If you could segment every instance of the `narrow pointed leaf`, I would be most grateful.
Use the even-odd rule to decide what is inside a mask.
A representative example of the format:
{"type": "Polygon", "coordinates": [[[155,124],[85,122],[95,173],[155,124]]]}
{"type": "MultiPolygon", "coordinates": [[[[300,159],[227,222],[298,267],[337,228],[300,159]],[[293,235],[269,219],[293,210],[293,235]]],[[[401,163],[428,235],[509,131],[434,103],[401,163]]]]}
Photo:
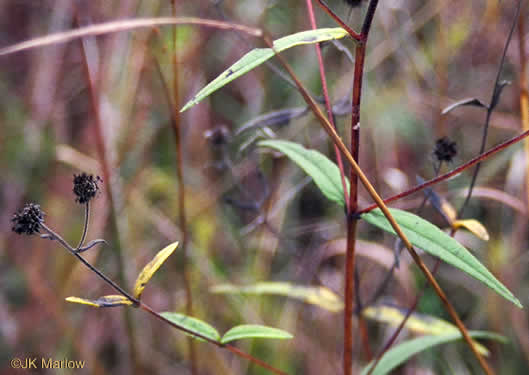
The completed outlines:
{"type": "Polygon", "coordinates": [[[120,295],[108,295],[100,297],[96,300],[92,300],[75,297],[67,297],[66,301],[74,303],[82,304],[87,305],[94,307],[111,307],[132,305],[134,303],[124,296],[120,295]]]}
{"type": "Polygon", "coordinates": [[[174,252],[178,245],[178,242],[174,242],[163,249],[157,253],[155,257],[146,265],[140,273],[135,283],[134,290],[134,297],[139,299],[146,285],[155,273],[170,255],[174,252]]]}
{"type": "MultiPolygon", "coordinates": [[[[337,166],[323,154],[315,150],[307,149],[301,145],[293,142],[278,140],[266,140],[258,143],[258,146],[271,148],[279,151],[283,153],[287,156],[308,174],[314,181],[323,194],[330,200],[344,206],[345,204],[340,172],[337,166]]],[[[346,178],[346,184],[348,190],[349,188],[349,182],[346,178]]]]}
{"type": "MultiPolygon", "coordinates": [[[[421,352],[434,347],[438,345],[454,341],[461,339],[461,332],[438,336],[425,336],[403,342],[389,350],[381,359],[371,374],[374,375],[383,375],[391,373],[392,370],[405,363],[411,357],[421,352]]],[[[482,338],[491,339],[502,342],[506,341],[504,337],[495,333],[479,331],[469,331],[469,335],[473,338],[482,338]]],[[[367,375],[371,369],[372,363],[371,363],[362,370],[361,375],[367,375]]]]}
{"type": "Polygon", "coordinates": [[[270,48],[257,48],[250,51],[201,90],[179,111],[183,112],[196,104],[211,94],[235,79],[245,74],[274,56],[276,52],[278,53],[289,48],[300,45],[317,43],[330,40],[339,39],[344,37],[348,34],[343,28],[323,28],[321,29],[311,30],[300,32],[278,39],[273,42],[274,49],[270,48]]]}
{"type": "MultiPolygon", "coordinates": [[[[465,248],[461,244],[434,225],[418,216],[408,212],[396,209],[389,209],[391,213],[406,235],[412,244],[456,267],[483,283],[503,297],[522,309],[520,301],[484,266],[465,248]]],[[[379,209],[376,209],[361,216],[367,222],[395,235],[393,228],[379,209]]]]}
{"type": "Polygon", "coordinates": [[[300,300],[306,303],[313,304],[332,312],[337,312],[343,310],[343,303],[339,297],[327,288],[319,286],[315,287],[311,287],[295,285],[287,282],[262,282],[247,286],[237,286],[229,284],[217,285],[210,290],[214,293],[245,294],[260,295],[277,295],[284,296],[300,300]]]}
{"type": "MultiPolygon", "coordinates": [[[[207,323],[199,319],[182,314],[174,312],[162,312],[161,315],[172,322],[189,330],[196,333],[209,338],[214,341],[220,341],[220,335],[214,327],[207,323]]],[[[200,341],[205,341],[200,338],[189,333],[185,332],[185,334],[196,339],[200,341]]]]}
{"type": "Polygon", "coordinates": [[[244,325],[239,325],[232,328],[227,332],[224,335],[221,340],[221,343],[224,344],[235,340],[246,339],[261,338],[274,339],[292,339],[293,337],[291,334],[283,330],[275,328],[259,325],[248,324],[244,325]]]}
{"type": "MultiPolygon", "coordinates": [[[[433,316],[413,312],[406,321],[404,327],[414,333],[425,335],[444,335],[459,332],[458,328],[454,325],[446,321],[433,316]]],[[[383,305],[369,306],[362,311],[362,315],[369,319],[388,324],[394,327],[398,327],[406,316],[406,311],[395,306],[383,305]]],[[[481,354],[487,356],[490,354],[487,348],[480,344],[474,341],[477,351],[481,354]]]]}

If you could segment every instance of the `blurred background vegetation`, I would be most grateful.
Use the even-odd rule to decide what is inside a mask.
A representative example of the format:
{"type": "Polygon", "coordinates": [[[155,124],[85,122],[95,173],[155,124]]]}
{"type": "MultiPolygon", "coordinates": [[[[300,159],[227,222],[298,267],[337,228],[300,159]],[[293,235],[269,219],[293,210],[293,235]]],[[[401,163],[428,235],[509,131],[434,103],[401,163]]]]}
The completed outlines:
{"type": "MultiPolygon", "coordinates": [[[[15,356],[86,360],[85,374],[128,373],[189,374],[187,337],[146,315],[131,309],[95,309],[64,302],[67,296],[94,298],[114,292],[53,241],[16,236],[11,230],[11,215],[29,201],[40,203],[46,214],[46,223],[75,245],[83,230],[83,208],[73,201],[72,174],[86,172],[103,176],[102,162],[109,166],[109,176],[92,208],[88,239],[105,238],[109,245],[92,249],[85,257],[129,290],[139,270],[160,248],[182,237],[175,140],[168,98],[179,108],[207,83],[249,50],[264,43],[236,32],[193,26],[178,26],[175,52],[172,28],[142,29],[77,40],[0,57],[0,327],[0,374],[12,374],[8,361],[15,356]],[[177,53],[178,96],[173,96],[173,53],[177,53]],[[95,80],[89,85],[87,70],[95,80]]],[[[213,324],[221,331],[242,323],[268,324],[294,333],[294,340],[240,343],[244,350],[291,374],[331,374],[340,372],[343,328],[341,314],[282,297],[233,296],[209,293],[211,287],[226,282],[243,285],[264,281],[285,281],[301,285],[324,285],[341,296],[345,230],[343,210],[325,200],[313,183],[292,163],[255,147],[255,139],[273,136],[300,142],[334,157],[331,143],[310,112],[284,124],[236,132],[249,121],[269,112],[305,106],[300,94],[268,66],[262,66],[232,83],[180,116],[189,257],[186,267],[179,248],[150,283],[143,300],[158,311],[185,311],[185,268],[193,297],[193,315],[213,324]]],[[[463,107],[441,116],[443,107],[469,96],[488,103],[515,8],[515,1],[381,0],[370,37],[362,105],[360,164],[382,196],[392,195],[416,184],[416,176],[433,178],[435,140],[446,135],[457,142],[458,153],[452,165],[444,165],[442,173],[478,154],[486,114],[478,107],[463,107]]],[[[466,217],[478,219],[489,231],[490,241],[482,241],[463,231],[456,236],[527,306],[529,289],[527,266],[528,220],[523,146],[519,143],[484,163],[466,217]]],[[[139,1],[4,0],[0,2],[0,47],[75,27],[128,18],[171,16],[171,2],[139,1]]],[[[442,265],[437,277],[469,328],[496,331],[508,337],[509,344],[491,344],[489,361],[500,374],[524,374],[529,362],[528,315],[453,268],[442,265]]],[[[177,1],[177,15],[226,20],[261,28],[275,38],[310,28],[305,2],[290,0],[177,1]]],[[[510,80],[492,117],[487,148],[521,132],[519,35],[517,31],[506,56],[502,79],[510,80]]],[[[360,300],[368,300],[386,275],[393,259],[394,239],[360,223],[358,270],[360,300]],[[375,257],[370,247],[379,246],[375,257]]],[[[416,358],[398,371],[402,374],[478,374],[477,363],[463,343],[441,347],[416,358]]],[[[200,374],[261,374],[267,372],[209,344],[196,343],[200,374]]],[[[406,254],[401,255],[401,265],[383,295],[384,301],[406,309],[425,282],[406,254]]],[[[322,45],[332,101],[350,96],[353,66],[348,57],[331,43],[322,45]]],[[[322,94],[314,46],[302,46],[283,53],[309,91],[322,94]]],[[[461,205],[472,174],[468,171],[434,189],[456,207],[461,205]]],[[[382,324],[369,321],[369,343],[376,353],[394,329],[382,324]]],[[[358,27],[366,6],[349,10],[342,1],[330,0],[328,4],[354,27],[358,27]]],[[[448,318],[435,294],[427,289],[418,312],[448,318]]],[[[420,192],[392,206],[415,210],[424,198],[420,192]]],[[[350,114],[336,116],[341,135],[348,140],[350,114]]],[[[335,27],[335,23],[316,6],[318,27],[335,27]]],[[[439,225],[446,225],[428,204],[421,216],[439,225]]],[[[357,334],[356,356],[359,367],[367,362],[357,334]]],[[[372,202],[360,189],[361,208],[372,202]]],[[[353,42],[345,39],[342,44],[352,52],[353,42]]],[[[412,336],[405,330],[400,339],[412,336]]],[[[519,19],[528,17],[524,8],[519,19]]],[[[435,260],[424,256],[430,266],[435,260]]]]}

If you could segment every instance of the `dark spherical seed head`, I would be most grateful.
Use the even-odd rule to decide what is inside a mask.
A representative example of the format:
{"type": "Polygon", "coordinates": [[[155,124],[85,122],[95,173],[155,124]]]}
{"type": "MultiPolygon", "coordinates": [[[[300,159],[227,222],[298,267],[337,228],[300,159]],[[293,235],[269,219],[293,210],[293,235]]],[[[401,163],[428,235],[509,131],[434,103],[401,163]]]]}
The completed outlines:
{"type": "Polygon", "coordinates": [[[73,185],[74,183],[73,191],[76,196],[76,202],[83,204],[88,202],[95,197],[99,189],[98,183],[103,180],[98,176],[89,175],[85,173],[78,175],[74,174],[73,185]]]}
{"type": "Polygon", "coordinates": [[[451,141],[448,137],[444,137],[437,140],[434,151],[435,156],[439,162],[445,161],[447,162],[451,162],[453,158],[457,155],[457,150],[456,141],[451,141]]]}
{"type": "Polygon", "coordinates": [[[44,220],[44,214],[39,205],[32,203],[27,203],[23,209],[14,214],[11,220],[14,224],[13,223],[12,229],[15,233],[20,234],[32,235],[39,232],[40,227],[44,220]]]}

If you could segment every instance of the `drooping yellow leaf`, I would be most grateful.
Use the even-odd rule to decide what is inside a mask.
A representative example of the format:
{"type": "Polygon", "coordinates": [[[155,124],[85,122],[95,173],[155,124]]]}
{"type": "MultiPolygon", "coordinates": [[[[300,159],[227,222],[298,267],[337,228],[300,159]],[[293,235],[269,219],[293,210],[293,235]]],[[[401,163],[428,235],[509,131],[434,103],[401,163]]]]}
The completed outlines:
{"type": "MultiPolygon", "coordinates": [[[[460,332],[455,325],[441,319],[428,315],[417,313],[412,313],[408,319],[404,327],[414,333],[428,335],[443,335],[460,332]]],[[[406,315],[406,311],[393,306],[383,305],[366,307],[362,312],[363,316],[369,319],[389,324],[395,327],[399,326],[406,315]]],[[[489,352],[484,346],[476,342],[474,342],[479,353],[488,357],[489,352]]]]}
{"type": "Polygon", "coordinates": [[[100,297],[96,300],[90,300],[77,297],[67,297],[65,301],[87,305],[95,307],[112,307],[128,305],[132,305],[134,303],[126,297],[121,295],[109,295],[100,297]]]}
{"type": "Polygon", "coordinates": [[[463,227],[472,233],[477,237],[485,241],[489,241],[490,237],[486,228],[478,221],[474,219],[467,219],[463,220],[457,220],[452,223],[453,228],[456,229],[463,227]]]}
{"type": "Polygon", "coordinates": [[[163,249],[157,253],[155,257],[146,265],[140,273],[135,283],[134,290],[134,297],[139,299],[146,285],[155,273],[170,255],[174,252],[178,245],[178,242],[174,242],[163,249]]]}
{"type": "Polygon", "coordinates": [[[327,288],[321,286],[311,287],[294,285],[287,282],[262,282],[247,286],[239,286],[228,284],[223,284],[214,287],[210,290],[214,293],[245,294],[262,295],[266,294],[273,295],[279,295],[297,299],[307,303],[316,305],[322,308],[333,312],[337,312],[343,310],[343,303],[337,295],[327,288]]]}

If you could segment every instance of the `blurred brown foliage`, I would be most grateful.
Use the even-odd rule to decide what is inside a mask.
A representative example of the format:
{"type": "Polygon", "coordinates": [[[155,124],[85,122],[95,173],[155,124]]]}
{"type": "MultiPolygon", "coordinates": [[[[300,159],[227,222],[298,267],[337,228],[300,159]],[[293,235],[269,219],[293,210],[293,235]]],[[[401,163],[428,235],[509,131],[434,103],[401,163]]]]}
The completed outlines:
{"type": "MultiPolygon", "coordinates": [[[[110,177],[92,206],[88,239],[105,238],[109,245],[92,249],[86,258],[129,290],[138,271],[163,246],[180,238],[175,144],[167,95],[160,77],[171,87],[175,73],[171,60],[174,52],[178,60],[178,96],[169,98],[178,108],[240,56],[264,42],[237,33],[195,26],[178,26],[175,52],[171,26],[121,32],[0,56],[0,335],[0,374],[11,374],[10,361],[14,357],[86,360],[85,374],[129,374],[134,370],[151,374],[189,373],[186,337],[133,309],[95,309],[64,302],[71,295],[90,298],[112,293],[109,287],[83,267],[53,241],[16,236],[11,230],[11,215],[27,201],[38,202],[46,213],[46,223],[75,245],[83,230],[83,211],[74,201],[71,182],[74,173],[86,172],[102,175],[102,163],[107,163],[110,177]],[[87,70],[94,81],[89,85],[87,70]]],[[[295,334],[295,340],[240,343],[244,349],[291,374],[337,374],[342,336],[341,315],[283,298],[211,295],[208,288],[221,283],[249,284],[265,280],[281,280],[303,285],[322,284],[339,294],[342,290],[343,212],[323,199],[318,190],[290,162],[256,151],[251,138],[271,133],[319,149],[332,157],[329,141],[310,113],[282,125],[233,135],[237,128],[263,113],[304,105],[299,93],[265,65],[238,79],[181,116],[185,195],[190,236],[188,265],[196,317],[214,324],[221,332],[238,323],[259,323],[280,327],[295,334]],[[222,126],[222,137],[210,138],[222,126]]],[[[458,156],[444,171],[478,154],[485,112],[477,107],[461,107],[442,117],[442,108],[467,96],[489,101],[505,40],[512,22],[514,1],[391,0],[381,2],[370,38],[362,106],[362,132],[360,164],[383,197],[415,185],[416,175],[431,179],[435,141],[445,135],[457,141],[458,156]]],[[[475,193],[465,216],[482,221],[492,237],[487,243],[462,232],[457,237],[527,305],[528,279],[528,235],[525,175],[526,155],[516,145],[483,164],[475,193]]],[[[0,2],[0,48],[32,38],[81,26],[128,18],[171,16],[171,2],[143,1],[4,0],[0,2]]],[[[444,265],[437,276],[469,328],[496,331],[509,337],[508,345],[492,344],[490,362],[500,374],[522,373],[529,363],[528,316],[459,271],[444,265]]],[[[275,38],[310,28],[304,1],[204,1],[177,3],[177,15],[227,20],[264,29],[275,38]]],[[[505,89],[491,121],[488,147],[520,133],[519,99],[520,69],[517,33],[508,51],[502,77],[514,82],[505,89]]],[[[144,300],[159,311],[185,311],[183,269],[178,250],[147,287],[144,300]]],[[[358,235],[370,247],[375,241],[382,247],[378,261],[360,249],[358,266],[361,298],[367,300],[388,272],[395,240],[361,224],[358,235]]],[[[476,362],[461,343],[444,347],[410,362],[400,373],[409,375],[427,367],[436,373],[477,373],[476,362]]],[[[202,374],[261,374],[265,371],[205,343],[196,344],[202,374]]],[[[353,66],[342,53],[328,43],[323,48],[332,99],[337,100],[350,92],[353,66]]],[[[383,297],[406,308],[422,282],[406,255],[400,268],[383,297]]],[[[309,90],[320,93],[318,68],[313,46],[303,46],[283,53],[309,90]]],[[[434,189],[456,207],[461,204],[471,176],[470,171],[434,189]]],[[[376,351],[393,329],[373,322],[370,326],[370,342],[376,351]]],[[[421,312],[446,318],[435,295],[427,292],[420,306],[421,312]]],[[[329,3],[356,28],[365,6],[351,11],[338,0],[329,3]]],[[[424,198],[419,193],[394,205],[414,210],[424,198]]],[[[318,8],[318,27],[335,27],[333,21],[318,8]]],[[[340,132],[348,139],[349,115],[337,117],[340,132]]],[[[444,224],[429,205],[422,215],[440,226],[444,224]]],[[[372,202],[362,189],[361,207],[372,202]]],[[[358,344],[358,367],[365,363],[358,344]]]]}

